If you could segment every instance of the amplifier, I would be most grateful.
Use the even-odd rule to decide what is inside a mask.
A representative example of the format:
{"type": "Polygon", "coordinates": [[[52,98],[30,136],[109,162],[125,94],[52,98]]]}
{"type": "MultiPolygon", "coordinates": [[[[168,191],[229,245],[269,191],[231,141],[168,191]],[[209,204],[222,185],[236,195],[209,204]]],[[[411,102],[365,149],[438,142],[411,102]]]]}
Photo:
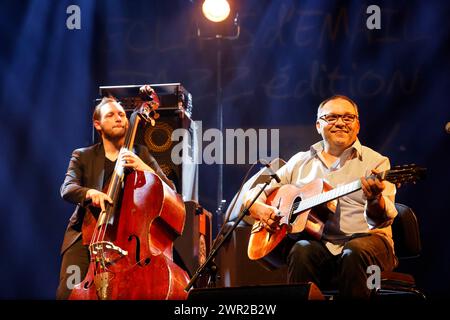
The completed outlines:
{"type": "MultiPolygon", "coordinates": [[[[190,118],[192,115],[192,95],[179,83],[166,83],[162,84],[149,84],[155,91],[159,98],[160,102],[159,109],[179,110],[185,112],[190,118]]],[[[99,95],[103,97],[111,95],[121,102],[121,104],[126,111],[132,110],[141,105],[142,100],[139,94],[139,88],[144,85],[122,85],[118,86],[99,86],[99,95]]]]}

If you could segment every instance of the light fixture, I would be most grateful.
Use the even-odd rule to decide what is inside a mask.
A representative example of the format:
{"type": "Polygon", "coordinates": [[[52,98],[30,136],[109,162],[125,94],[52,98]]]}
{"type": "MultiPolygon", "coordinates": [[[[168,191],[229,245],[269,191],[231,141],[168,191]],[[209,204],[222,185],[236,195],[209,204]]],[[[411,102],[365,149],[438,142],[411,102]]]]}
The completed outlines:
{"type": "Polygon", "coordinates": [[[221,22],[225,20],[229,15],[231,10],[230,5],[227,0],[205,0],[202,6],[202,11],[205,17],[209,20],[213,22],[221,22]]]}
{"type": "MultiPolygon", "coordinates": [[[[195,14],[197,26],[197,33],[198,39],[208,41],[216,46],[216,94],[217,116],[217,129],[223,134],[223,130],[222,77],[222,45],[229,45],[230,41],[239,39],[240,32],[238,8],[239,0],[205,0],[200,8],[200,0],[195,1],[191,0],[195,5],[195,14]]],[[[224,156],[223,151],[224,147],[222,141],[219,142],[218,158],[221,160],[217,164],[218,173],[217,186],[217,198],[216,219],[220,234],[223,232],[224,216],[226,202],[223,198],[223,164],[224,156]]],[[[217,249],[212,250],[205,263],[196,271],[188,285],[187,290],[191,288],[200,274],[207,269],[209,274],[208,286],[215,283],[216,273],[217,268],[212,260],[217,249]]],[[[220,241],[216,242],[217,239],[225,239],[217,237],[211,247],[214,248],[218,244],[217,248],[221,245],[220,241]]]]}
{"type": "MultiPolygon", "coordinates": [[[[240,34],[238,7],[239,0],[198,0],[196,4],[197,35],[199,39],[209,41],[216,47],[216,55],[217,61],[216,68],[216,94],[217,116],[217,128],[223,135],[223,128],[222,79],[222,45],[229,45],[230,41],[237,40],[240,34]]],[[[221,162],[217,164],[218,173],[217,188],[217,208],[216,210],[217,224],[220,229],[223,221],[226,201],[223,198],[223,144],[219,148],[221,162]]]]}
{"type": "Polygon", "coordinates": [[[196,16],[197,28],[197,37],[203,39],[221,39],[234,40],[238,38],[240,32],[238,11],[236,0],[199,0],[196,2],[197,10],[196,16]]]}

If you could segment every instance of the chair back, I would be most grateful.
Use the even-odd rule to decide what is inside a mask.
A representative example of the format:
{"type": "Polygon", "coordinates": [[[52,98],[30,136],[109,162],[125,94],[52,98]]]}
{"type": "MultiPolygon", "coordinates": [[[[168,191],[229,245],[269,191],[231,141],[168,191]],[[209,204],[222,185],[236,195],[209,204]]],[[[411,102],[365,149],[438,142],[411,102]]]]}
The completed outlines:
{"type": "Polygon", "coordinates": [[[392,229],[395,251],[398,258],[410,258],[419,256],[421,251],[421,245],[418,221],[416,216],[411,208],[403,204],[397,203],[395,204],[398,214],[392,225],[392,229]]]}

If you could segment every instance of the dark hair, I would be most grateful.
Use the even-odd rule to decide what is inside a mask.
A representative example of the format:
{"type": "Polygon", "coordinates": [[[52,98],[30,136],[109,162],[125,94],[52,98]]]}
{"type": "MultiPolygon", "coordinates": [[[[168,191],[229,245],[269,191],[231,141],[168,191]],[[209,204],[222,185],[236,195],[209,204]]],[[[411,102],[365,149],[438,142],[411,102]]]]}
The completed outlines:
{"type": "Polygon", "coordinates": [[[346,96],[342,95],[333,95],[320,103],[320,104],[317,111],[317,115],[319,115],[319,112],[322,107],[328,102],[337,99],[342,99],[347,101],[352,104],[355,109],[357,115],[359,114],[357,105],[353,100],[346,96]]]}
{"type": "Polygon", "coordinates": [[[118,102],[115,97],[111,96],[106,96],[102,98],[102,99],[94,108],[92,119],[93,121],[98,120],[100,120],[101,116],[101,107],[106,104],[112,102],[118,102]]]}

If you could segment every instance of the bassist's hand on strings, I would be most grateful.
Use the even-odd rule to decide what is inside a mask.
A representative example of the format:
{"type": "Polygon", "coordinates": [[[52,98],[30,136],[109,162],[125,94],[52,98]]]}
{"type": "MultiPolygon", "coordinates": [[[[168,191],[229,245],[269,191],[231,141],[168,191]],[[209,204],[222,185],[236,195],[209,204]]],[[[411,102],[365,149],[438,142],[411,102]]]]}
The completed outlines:
{"type": "Polygon", "coordinates": [[[134,170],[146,171],[150,171],[154,173],[154,170],[150,167],[144,162],[138,156],[132,152],[124,149],[122,149],[119,155],[124,167],[126,168],[130,168],[134,170]]]}
{"type": "Polygon", "coordinates": [[[92,200],[92,205],[96,207],[100,207],[102,211],[102,212],[106,210],[105,201],[106,201],[112,205],[113,203],[112,199],[106,194],[102,192],[95,189],[89,189],[86,194],[85,200],[92,200]]]}

